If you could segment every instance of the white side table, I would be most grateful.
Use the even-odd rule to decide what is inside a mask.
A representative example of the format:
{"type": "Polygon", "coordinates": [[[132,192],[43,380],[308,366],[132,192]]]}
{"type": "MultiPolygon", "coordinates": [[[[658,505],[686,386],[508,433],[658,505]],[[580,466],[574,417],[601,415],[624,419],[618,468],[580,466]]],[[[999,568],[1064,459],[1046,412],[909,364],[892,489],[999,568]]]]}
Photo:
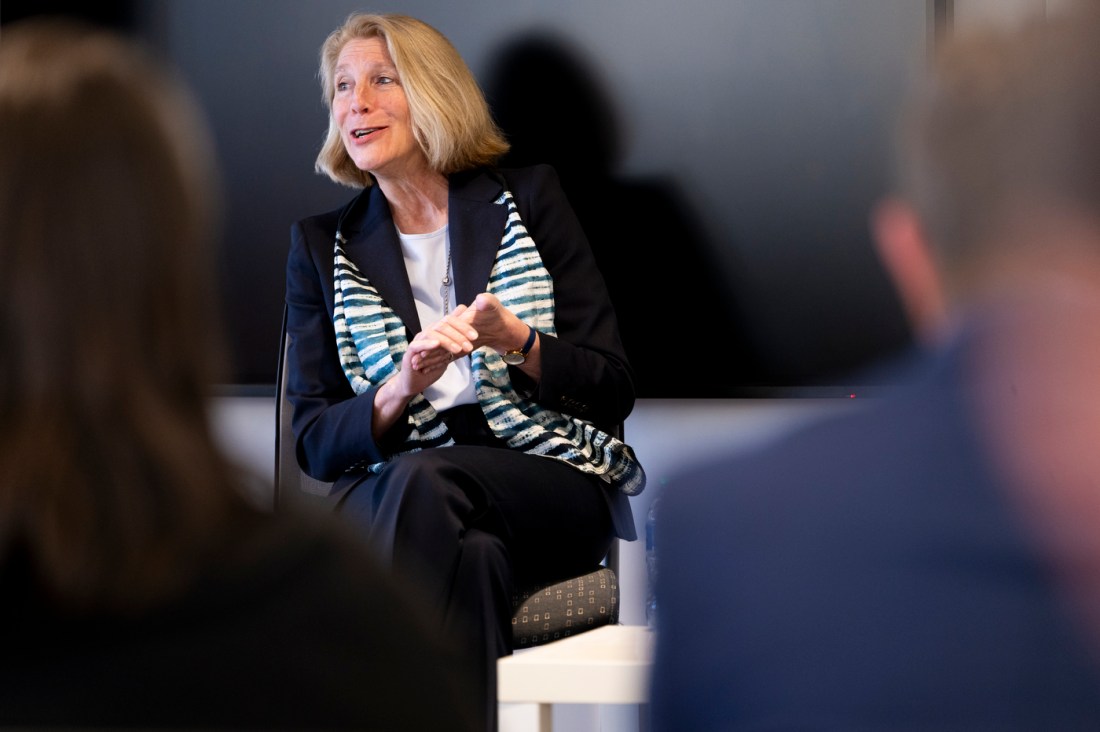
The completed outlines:
{"type": "Polygon", "coordinates": [[[552,704],[640,704],[640,719],[644,718],[648,701],[649,682],[653,653],[653,632],[646,626],[624,625],[608,625],[588,632],[522,651],[498,660],[498,702],[503,703],[535,703],[539,705],[538,732],[552,732],[552,704]]]}

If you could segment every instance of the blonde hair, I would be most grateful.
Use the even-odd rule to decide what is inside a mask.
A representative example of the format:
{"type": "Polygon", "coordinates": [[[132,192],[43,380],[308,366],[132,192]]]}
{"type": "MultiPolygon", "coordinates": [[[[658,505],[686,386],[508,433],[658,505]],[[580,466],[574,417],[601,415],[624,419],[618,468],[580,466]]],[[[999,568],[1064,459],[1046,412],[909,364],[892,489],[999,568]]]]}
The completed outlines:
{"type": "Polygon", "coordinates": [[[319,73],[323,98],[329,113],[328,133],[316,160],[315,170],[344,185],[360,188],[373,184],[370,174],[358,168],[348,154],[332,114],[334,91],[334,69],[341,50],[350,40],[380,38],[385,44],[407,98],[415,137],[433,169],[444,175],[480,166],[494,164],[510,147],[494,121],[482,91],[469,69],[449,40],[433,27],[419,20],[399,14],[375,14],[353,13],[343,24],[329,35],[321,48],[319,73]]]}

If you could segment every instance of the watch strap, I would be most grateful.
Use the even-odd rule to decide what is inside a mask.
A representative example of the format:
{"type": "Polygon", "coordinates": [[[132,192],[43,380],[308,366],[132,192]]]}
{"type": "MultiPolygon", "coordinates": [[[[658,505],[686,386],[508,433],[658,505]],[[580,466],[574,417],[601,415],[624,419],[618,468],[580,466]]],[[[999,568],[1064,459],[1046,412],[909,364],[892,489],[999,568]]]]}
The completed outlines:
{"type": "Polygon", "coordinates": [[[536,337],[536,331],[533,326],[529,326],[529,331],[527,339],[523,346],[517,349],[510,349],[504,353],[505,361],[511,365],[518,365],[524,362],[534,344],[536,337]]]}

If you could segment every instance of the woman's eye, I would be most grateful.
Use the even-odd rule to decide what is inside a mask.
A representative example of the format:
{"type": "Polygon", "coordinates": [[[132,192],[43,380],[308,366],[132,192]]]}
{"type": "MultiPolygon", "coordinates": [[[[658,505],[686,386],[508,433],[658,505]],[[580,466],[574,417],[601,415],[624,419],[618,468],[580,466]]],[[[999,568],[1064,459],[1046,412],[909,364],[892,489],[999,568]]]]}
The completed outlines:
{"type": "Polygon", "coordinates": [[[350,86],[347,81],[340,81],[336,83],[336,91],[343,91],[347,90],[350,86]]]}
{"type": "Polygon", "coordinates": [[[377,78],[377,83],[384,85],[391,84],[395,83],[395,79],[391,77],[385,76],[381,76],[377,78]]]}

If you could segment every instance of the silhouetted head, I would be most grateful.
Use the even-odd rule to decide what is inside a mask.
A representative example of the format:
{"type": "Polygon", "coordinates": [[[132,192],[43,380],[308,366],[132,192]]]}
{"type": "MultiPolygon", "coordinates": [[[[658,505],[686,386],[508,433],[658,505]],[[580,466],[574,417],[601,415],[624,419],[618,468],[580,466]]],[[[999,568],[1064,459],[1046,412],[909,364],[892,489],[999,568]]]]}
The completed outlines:
{"type": "Polygon", "coordinates": [[[606,177],[614,170],[620,154],[620,142],[610,98],[600,85],[595,74],[582,63],[580,50],[567,40],[548,34],[536,33],[512,40],[495,54],[486,88],[494,115],[513,147],[504,162],[517,166],[548,163],[556,168],[566,186],[585,177],[606,177]]]}

